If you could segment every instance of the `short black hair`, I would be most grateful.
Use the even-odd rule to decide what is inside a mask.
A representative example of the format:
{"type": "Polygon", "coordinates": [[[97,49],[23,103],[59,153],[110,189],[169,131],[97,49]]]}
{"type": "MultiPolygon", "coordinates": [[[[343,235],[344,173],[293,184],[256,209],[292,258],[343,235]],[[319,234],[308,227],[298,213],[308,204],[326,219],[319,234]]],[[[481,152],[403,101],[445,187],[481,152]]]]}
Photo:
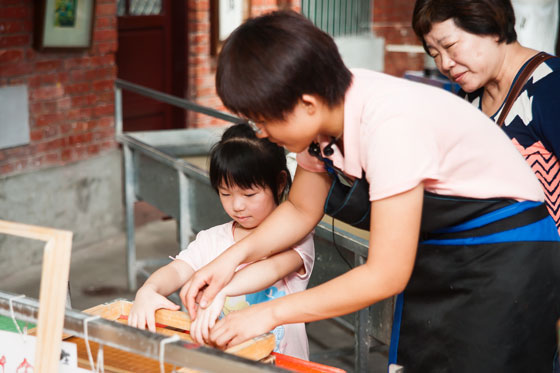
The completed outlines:
{"type": "Polygon", "coordinates": [[[513,7],[510,0],[417,0],[414,8],[412,20],[412,26],[414,31],[423,44],[427,52],[427,48],[424,36],[430,32],[433,24],[452,19],[458,27],[465,31],[473,34],[486,36],[495,35],[499,37],[499,42],[504,42],[507,44],[517,41],[517,35],[515,29],[515,16],[513,7]]]}
{"type": "Polygon", "coordinates": [[[284,149],[264,138],[260,140],[248,124],[242,123],[229,127],[223,134],[221,140],[212,147],[210,154],[210,161],[209,174],[212,187],[217,191],[223,183],[229,187],[234,185],[246,189],[257,187],[269,187],[273,193],[277,205],[280,201],[282,196],[286,194],[291,184],[290,172],[287,167],[286,153],[284,149]],[[280,190],[284,179],[286,183],[284,189],[280,190]],[[281,175],[284,170],[285,176],[281,175]]]}
{"type": "Polygon", "coordinates": [[[217,93],[226,107],[234,113],[249,119],[262,120],[282,120],[293,110],[303,94],[317,94],[330,108],[344,101],[345,94],[352,81],[352,74],[344,64],[334,40],[305,17],[293,11],[277,11],[248,20],[231,33],[224,43],[218,59],[216,78],[217,93]]]}

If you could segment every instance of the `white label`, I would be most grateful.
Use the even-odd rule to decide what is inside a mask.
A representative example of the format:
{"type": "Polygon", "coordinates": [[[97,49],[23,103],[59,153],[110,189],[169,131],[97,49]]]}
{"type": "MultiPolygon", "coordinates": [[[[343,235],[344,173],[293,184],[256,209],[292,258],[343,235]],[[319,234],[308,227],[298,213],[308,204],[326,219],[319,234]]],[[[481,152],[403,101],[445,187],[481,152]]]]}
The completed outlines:
{"type": "MultiPolygon", "coordinates": [[[[4,331],[0,331],[0,373],[12,372],[21,373],[29,373],[34,372],[35,355],[37,339],[35,336],[23,335],[16,333],[4,331]]],[[[85,371],[77,367],[77,347],[74,343],[62,341],[61,349],[59,372],[72,372],[85,371]]]]}

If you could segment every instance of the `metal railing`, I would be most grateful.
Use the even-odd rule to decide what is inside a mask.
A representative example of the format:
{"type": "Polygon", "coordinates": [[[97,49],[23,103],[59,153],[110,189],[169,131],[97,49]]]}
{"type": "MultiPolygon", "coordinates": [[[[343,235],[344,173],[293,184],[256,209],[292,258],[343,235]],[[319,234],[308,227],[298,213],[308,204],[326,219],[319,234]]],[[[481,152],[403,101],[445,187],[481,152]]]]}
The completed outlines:
{"type": "Polygon", "coordinates": [[[356,35],[371,32],[372,8],[372,0],[302,0],[301,5],[302,13],[318,27],[334,37],[339,36],[356,35]]]}

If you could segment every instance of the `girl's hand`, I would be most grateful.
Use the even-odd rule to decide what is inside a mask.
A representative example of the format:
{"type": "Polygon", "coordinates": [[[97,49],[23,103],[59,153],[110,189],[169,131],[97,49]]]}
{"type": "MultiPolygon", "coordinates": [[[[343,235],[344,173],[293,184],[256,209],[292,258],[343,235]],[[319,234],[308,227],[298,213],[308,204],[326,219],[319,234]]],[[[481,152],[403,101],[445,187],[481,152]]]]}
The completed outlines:
{"type": "Polygon", "coordinates": [[[190,334],[194,341],[199,344],[210,344],[210,338],[209,340],[210,331],[214,326],[223,308],[226,297],[225,293],[223,292],[218,293],[210,305],[205,309],[200,309],[198,313],[198,317],[191,323],[190,334]]]}
{"type": "Polygon", "coordinates": [[[177,310],[181,307],[175,304],[155,291],[149,285],[145,285],[137,291],[135,300],[128,316],[128,325],[144,330],[147,324],[148,330],[154,332],[156,331],[155,320],[155,311],[161,308],[173,310],[177,310]]]}
{"type": "Polygon", "coordinates": [[[210,342],[220,348],[225,349],[233,346],[273,330],[275,326],[271,312],[266,308],[266,302],[251,306],[242,310],[229,313],[226,317],[218,321],[210,333],[210,342]]]}

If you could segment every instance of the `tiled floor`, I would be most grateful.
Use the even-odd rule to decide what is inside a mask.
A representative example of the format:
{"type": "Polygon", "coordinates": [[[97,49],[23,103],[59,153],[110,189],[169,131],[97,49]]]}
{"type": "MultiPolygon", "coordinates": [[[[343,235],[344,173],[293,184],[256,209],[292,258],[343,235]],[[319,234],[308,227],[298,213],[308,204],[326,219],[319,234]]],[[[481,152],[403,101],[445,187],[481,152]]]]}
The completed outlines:
{"type": "MultiPolygon", "coordinates": [[[[134,292],[128,291],[126,283],[125,256],[125,236],[122,234],[82,248],[76,248],[72,255],[70,274],[72,308],[81,310],[119,298],[134,299],[134,292]]],[[[333,321],[327,320],[308,324],[308,335],[310,344],[311,360],[341,368],[353,373],[354,359],[352,349],[354,342],[353,334],[333,321]]],[[[165,258],[169,255],[175,255],[179,249],[176,240],[175,222],[171,220],[161,220],[156,212],[140,209],[137,214],[136,244],[138,258],[165,258]]],[[[38,298],[40,267],[30,267],[25,271],[6,279],[2,279],[2,290],[38,298]]],[[[386,372],[387,353],[376,352],[371,354],[372,366],[366,371],[377,373],[386,372]]],[[[140,285],[144,279],[139,279],[140,285]]]]}

